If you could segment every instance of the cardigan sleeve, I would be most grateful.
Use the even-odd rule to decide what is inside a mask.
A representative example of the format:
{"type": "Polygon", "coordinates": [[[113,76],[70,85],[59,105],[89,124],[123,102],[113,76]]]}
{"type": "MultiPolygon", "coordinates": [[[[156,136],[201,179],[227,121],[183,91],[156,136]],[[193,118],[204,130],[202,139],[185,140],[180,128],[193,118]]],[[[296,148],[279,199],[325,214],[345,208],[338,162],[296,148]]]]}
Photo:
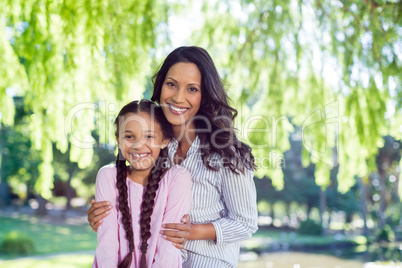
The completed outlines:
{"type": "MultiPolygon", "coordinates": [[[[184,214],[188,214],[191,208],[192,200],[191,188],[192,184],[190,173],[183,167],[176,165],[165,175],[168,176],[172,176],[168,196],[166,207],[164,213],[162,224],[167,223],[179,223],[184,214]]],[[[152,266],[153,268],[176,267],[182,267],[182,259],[180,250],[174,247],[171,242],[164,239],[159,235],[154,262],[152,266]]]]}
{"type": "Polygon", "coordinates": [[[119,233],[118,216],[117,211],[118,207],[116,187],[115,181],[116,181],[112,166],[107,166],[100,169],[97,175],[95,189],[95,197],[96,201],[110,201],[113,208],[108,216],[105,217],[103,223],[98,229],[97,234],[98,244],[96,250],[94,263],[92,267],[97,267],[101,268],[105,267],[117,267],[119,260],[118,261],[119,251],[119,240],[118,242],[119,233]]]}

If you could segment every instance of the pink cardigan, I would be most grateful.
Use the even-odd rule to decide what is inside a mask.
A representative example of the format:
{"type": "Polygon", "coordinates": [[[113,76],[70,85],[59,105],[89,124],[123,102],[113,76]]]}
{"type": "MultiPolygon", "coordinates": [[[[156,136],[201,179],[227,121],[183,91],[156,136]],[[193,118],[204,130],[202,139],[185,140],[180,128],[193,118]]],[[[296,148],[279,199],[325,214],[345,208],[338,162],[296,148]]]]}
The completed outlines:
{"type": "MultiPolygon", "coordinates": [[[[171,268],[182,267],[181,251],[174,247],[172,243],[162,238],[160,233],[162,223],[169,223],[180,222],[183,215],[190,212],[192,199],[191,192],[191,175],[183,166],[175,165],[166,173],[160,182],[158,190],[156,194],[153,213],[151,217],[151,236],[148,241],[148,248],[146,256],[148,267],[156,267],[171,268]]],[[[128,252],[128,243],[122,223],[122,217],[118,207],[118,192],[116,186],[116,169],[115,165],[109,165],[101,168],[98,173],[96,180],[96,201],[110,201],[113,208],[97,231],[98,243],[96,250],[94,262],[92,267],[116,267],[126,255],[128,252]]],[[[141,253],[140,249],[141,241],[139,224],[142,198],[143,192],[146,188],[139,184],[127,178],[128,196],[129,198],[128,203],[131,211],[134,239],[134,244],[133,261],[131,267],[139,267],[141,253]]]]}

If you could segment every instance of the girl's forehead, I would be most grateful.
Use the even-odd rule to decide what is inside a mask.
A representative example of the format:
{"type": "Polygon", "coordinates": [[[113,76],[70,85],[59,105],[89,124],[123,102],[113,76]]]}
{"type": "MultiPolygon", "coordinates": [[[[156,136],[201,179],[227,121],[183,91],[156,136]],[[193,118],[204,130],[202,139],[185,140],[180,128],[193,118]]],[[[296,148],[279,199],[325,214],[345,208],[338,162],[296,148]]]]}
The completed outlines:
{"type": "Polygon", "coordinates": [[[159,127],[159,126],[151,117],[148,113],[144,112],[139,112],[141,113],[128,113],[121,118],[120,123],[120,129],[122,130],[130,128],[130,129],[135,130],[139,130],[143,131],[148,130],[152,130],[159,127]]]}

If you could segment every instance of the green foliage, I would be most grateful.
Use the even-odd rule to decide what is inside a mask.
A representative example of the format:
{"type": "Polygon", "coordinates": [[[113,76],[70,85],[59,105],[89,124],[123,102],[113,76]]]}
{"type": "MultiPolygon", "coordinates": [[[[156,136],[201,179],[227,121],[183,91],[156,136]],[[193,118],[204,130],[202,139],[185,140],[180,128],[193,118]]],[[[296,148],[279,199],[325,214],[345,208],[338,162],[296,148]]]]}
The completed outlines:
{"type": "Polygon", "coordinates": [[[395,239],[395,237],[394,233],[392,229],[389,225],[385,225],[384,227],[378,230],[377,229],[376,236],[376,241],[380,241],[391,242],[395,239]]]}
{"type": "MultiPolygon", "coordinates": [[[[234,100],[247,103],[250,107],[248,114],[243,116],[243,125],[250,117],[257,116],[267,119],[267,131],[251,136],[250,142],[257,158],[266,157],[272,151],[281,155],[289,148],[288,133],[293,130],[287,126],[291,123],[302,128],[303,150],[303,163],[306,167],[311,163],[316,164],[315,177],[318,185],[325,188],[330,185],[330,170],[339,165],[338,180],[338,189],[345,194],[355,183],[355,176],[365,177],[377,168],[373,164],[384,135],[391,134],[398,140],[402,138],[399,127],[402,123],[401,101],[402,93],[401,73],[402,69],[400,45],[402,20],[402,1],[347,1],[239,1],[229,1],[205,2],[203,7],[205,22],[201,30],[194,33],[191,40],[208,48],[230,86],[230,94],[234,100]],[[277,124],[273,124],[272,116],[285,119],[277,124]],[[258,142],[264,141],[267,146],[261,147],[258,142]]],[[[272,178],[274,186],[278,189],[283,188],[282,176],[277,174],[279,170],[260,166],[260,170],[256,173],[261,179],[264,175],[272,178]]],[[[259,128],[263,119],[254,123],[259,128]]]]}
{"type": "Polygon", "coordinates": [[[11,255],[26,255],[31,254],[35,252],[35,248],[32,239],[28,237],[24,234],[20,232],[16,231],[12,231],[6,235],[5,236],[0,246],[0,252],[4,254],[11,255]]]}
{"type": "MultiPolygon", "coordinates": [[[[235,0],[231,1],[202,1],[203,23],[201,29],[196,29],[188,43],[203,46],[210,52],[229,89],[233,105],[239,109],[238,129],[242,130],[240,138],[251,145],[259,167],[255,174],[259,177],[270,177],[274,188],[280,190],[284,188],[284,174],[278,163],[290,147],[289,136],[298,126],[303,144],[301,151],[303,167],[315,164],[314,176],[317,184],[323,188],[331,185],[330,170],[339,165],[337,189],[345,194],[355,183],[355,176],[366,177],[376,169],[375,158],[379,148],[383,145],[382,137],[388,134],[401,141],[402,112],[401,49],[402,1],[285,1],[235,0]]],[[[110,138],[110,118],[123,101],[143,96],[145,86],[156,67],[149,67],[164,56],[169,37],[167,29],[168,17],[177,14],[179,4],[161,1],[126,1],[122,0],[76,1],[29,1],[0,1],[0,104],[1,122],[11,126],[14,116],[12,96],[25,95],[24,106],[29,113],[28,128],[32,147],[40,152],[39,177],[34,188],[46,197],[50,196],[53,179],[53,144],[63,153],[73,144],[69,152],[70,160],[77,163],[80,169],[89,167],[93,159],[94,147],[113,142],[110,138]],[[92,135],[95,130],[100,135],[98,144],[92,135]]],[[[398,192],[402,197],[402,183],[398,192]]]]}
{"type": "Polygon", "coordinates": [[[323,231],[323,228],[321,224],[317,223],[314,220],[308,219],[301,222],[300,221],[299,233],[305,235],[322,235],[323,231]]]}
{"type": "MultiPolygon", "coordinates": [[[[53,142],[61,152],[66,152],[69,143],[75,144],[70,151],[70,159],[82,168],[88,167],[91,163],[93,152],[93,144],[92,131],[99,128],[102,118],[108,118],[110,111],[106,109],[95,112],[97,108],[96,103],[104,101],[117,107],[131,99],[141,97],[145,78],[151,74],[151,65],[156,41],[155,30],[166,22],[169,8],[163,1],[113,1],[109,0],[93,1],[0,1],[0,106],[1,122],[11,126],[14,116],[14,107],[12,99],[14,95],[24,96],[24,105],[29,114],[28,129],[33,148],[40,151],[39,175],[35,187],[36,192],[46,197],[52,196],[50,190],[53,185],[53,142]]],[[[108,132],[99,131],[103,141],[108,139],[108,132]]]]}

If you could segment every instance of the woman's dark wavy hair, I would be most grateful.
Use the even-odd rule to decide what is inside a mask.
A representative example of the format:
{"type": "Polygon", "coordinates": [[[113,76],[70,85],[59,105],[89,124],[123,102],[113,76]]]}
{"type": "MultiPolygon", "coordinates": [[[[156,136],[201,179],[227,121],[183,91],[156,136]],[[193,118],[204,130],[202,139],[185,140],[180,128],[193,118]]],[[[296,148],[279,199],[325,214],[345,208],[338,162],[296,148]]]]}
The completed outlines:
{"type": "Polygon", "coordinates": [[[156,102],[160,102],[162,88],[166,75],[171,67],[175,64],[180,62],[196,64],[201,74],[201,89],[202,99],[200,108],[194,119],[196,124],[197,129],[207,129],[211,128],[211,133],[207,133],[200,131],[197,133],[200,140],[200,147],[202,159],[205,166],[212,170],[219,170],[213,163],[212,157],[215,153],[220,156],[224,166],[229,168],[234,172],[240,172],[244,173],[244,167],[253,170],[256,168],[251,150],[249,146],[237,139],[233,125],[233,121],[237,115],[237,110],[229,106],[228,101],[228,97],[224,89],[223,83],[219,75],[212,59],[206,50],[202,48],[194,46],[184,46],[176,49],[169,54],[165,60],[157,73],[153,76],[154,90],[151,100],[156,102]]]}
{"type": "MultiPolygon", "coordinates": [[[[143,197],[140,223],[141,231],[141,261],[140,268],[146,268],[146,254],[148,246],[147,241],[151,235],[150,230],[151,215],[152,215],[155,196],[159,186],[159,183],[166,168],[170,166],[167,147],[160,151],[159,157],[151,171],[148,178],[148,182],[143,197]]],[[[117,180],[116,185],[119,194],[118,199],[119,209],[122,214],[122,220],[129,246],[129,252],[118,266],[120,268],[125,268],[130,267],[132,260],[132,254],[134,250],[134,244],[132,224],[131,220],[132,218],[128,203],[128,194],[126,181],[128,172],[128,168],[126,165],[126,160],[119,148],[119,154],[116,161],[117,175],[117,180]]],[[[127,113],[132,113],[137,114],[141,112],[148,113],[155,123],[159,124],[164,138],[170,139],[172,136],[171,127],[164,115],[161,108],[156,104],[148,100],[132,101],[122,108],[114,122],[116,129],[115,135],[118,139],[119,133],[119,126],[127,113]]]]}

